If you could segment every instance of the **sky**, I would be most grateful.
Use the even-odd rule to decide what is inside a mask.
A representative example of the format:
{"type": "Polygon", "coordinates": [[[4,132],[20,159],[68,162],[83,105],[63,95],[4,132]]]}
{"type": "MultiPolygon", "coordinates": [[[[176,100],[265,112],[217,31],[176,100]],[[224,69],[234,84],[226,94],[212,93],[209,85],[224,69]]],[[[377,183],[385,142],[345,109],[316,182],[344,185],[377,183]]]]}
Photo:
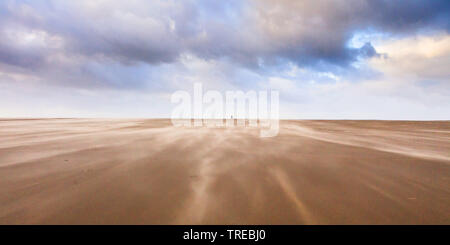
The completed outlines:
{"type": "Polygon", "coordinates": [[[170,102],[171,94],[178,90],[191,91],[194,83],[202,83],[204,90],[240,90],[245,91],[278,90],[280,97],[280,117],[296,119],[375,119],[398,120],[450,120],[450,1],[382,0],[279,1],[259,0],[222,1],[200,0],[167,1],[147,0],[80,0],[76,1],[2,0],[0,6],[0,117],[89,117],[160,118],[169,117],[175,105],[170,102]]]}

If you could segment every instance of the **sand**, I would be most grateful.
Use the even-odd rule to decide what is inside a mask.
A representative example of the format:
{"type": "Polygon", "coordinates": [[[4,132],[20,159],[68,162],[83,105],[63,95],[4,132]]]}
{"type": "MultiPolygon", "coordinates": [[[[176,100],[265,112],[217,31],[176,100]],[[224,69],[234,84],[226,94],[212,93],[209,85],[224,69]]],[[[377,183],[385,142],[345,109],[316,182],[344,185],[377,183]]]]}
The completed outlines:
{"type": "Polygon", "coordinates": [[[168,120],[91,119],[1,119],[0,127],[0,224],[450,224],[450,122],[362,121],[281,121],[279,136],[261,139],[257,128],[174,128],[168,120]]]}

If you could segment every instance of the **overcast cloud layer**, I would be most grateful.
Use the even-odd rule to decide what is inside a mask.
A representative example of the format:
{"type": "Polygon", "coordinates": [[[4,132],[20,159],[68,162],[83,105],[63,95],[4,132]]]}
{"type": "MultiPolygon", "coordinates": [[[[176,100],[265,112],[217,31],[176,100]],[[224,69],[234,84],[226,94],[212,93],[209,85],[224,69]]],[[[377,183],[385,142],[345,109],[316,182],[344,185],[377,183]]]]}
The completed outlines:
{"type": "Polygon", "coordinates": [[[194,82],[202,82],[206,89],[280,90],[282,118],[295,118],[449,119],[450,111],[450,1],[385,1],[369,0],[301,1],[141,1],[7,1],[0,2],[0,90],[0,117],[67,117],[168,117],[171,111],[170,94],[177,89],[190,89],[194,82]]]}

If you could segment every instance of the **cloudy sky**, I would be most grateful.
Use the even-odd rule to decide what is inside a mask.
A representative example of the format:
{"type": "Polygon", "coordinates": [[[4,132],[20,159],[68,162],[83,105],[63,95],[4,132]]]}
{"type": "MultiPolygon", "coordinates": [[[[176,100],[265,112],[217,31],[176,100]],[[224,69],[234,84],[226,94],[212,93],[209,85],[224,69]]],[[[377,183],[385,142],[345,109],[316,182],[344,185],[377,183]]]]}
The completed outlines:
{"type": "Polygon", "coordinates": [[[1,0],[0,8],[0,117],[169,117],[174,106],[169,99],[175,90],[192,90],[193,83],[202,82],[204,89],[256,91],[269,89],[280,90],[280,112],[282,118],[353,119],[408,119],[419,120],[450,119],[450,1],[425,0],[385,1],[378,0],[290,1],[249,0],[239,1],[185,0],[181,1],[131,0],[24,1],[1,0]]]}

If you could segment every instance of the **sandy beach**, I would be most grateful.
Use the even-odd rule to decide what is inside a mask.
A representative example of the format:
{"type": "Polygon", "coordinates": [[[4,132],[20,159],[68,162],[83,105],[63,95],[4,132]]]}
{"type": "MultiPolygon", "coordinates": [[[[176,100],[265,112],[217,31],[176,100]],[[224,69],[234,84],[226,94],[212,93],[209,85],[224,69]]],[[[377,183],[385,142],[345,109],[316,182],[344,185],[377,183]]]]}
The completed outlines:
{"type": "Polygon", "coordinates": [[[450,224],[450,121],[281,121],[279,135],[271,138],[260,138],[258,128],[175,128],[168,119],[0,119],[0,224],[450,224]]]}

